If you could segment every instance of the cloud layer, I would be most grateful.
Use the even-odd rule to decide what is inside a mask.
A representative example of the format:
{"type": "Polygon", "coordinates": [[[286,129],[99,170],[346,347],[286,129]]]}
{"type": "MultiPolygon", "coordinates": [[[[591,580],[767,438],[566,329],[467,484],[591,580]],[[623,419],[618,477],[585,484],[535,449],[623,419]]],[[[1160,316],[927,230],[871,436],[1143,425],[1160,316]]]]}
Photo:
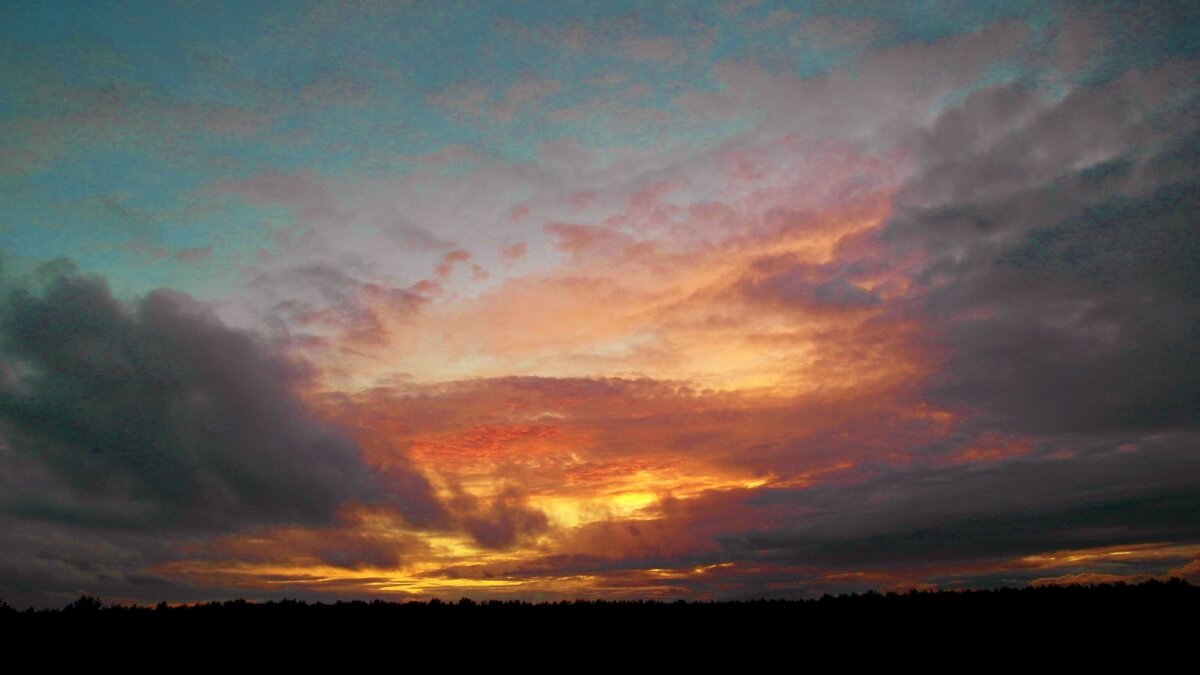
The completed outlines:
{"type": "Polygon", "coordinates": [[[385,478],[364,466],[358,446],[343,432],[313,417],[293,393],[307,375],[300,365],[273,354],[253,336],[226,327],[207,307],[178,292],[156,291],[130,307],[114,299],[103,282],[60,266],[43,268],[35,288],[7,288],[0,325],[3,377],[0,386],[0,441],[3,445],[4,514],[21,520],[118,533],[156,533],[169,538],[185,533],[238,530],[269,523],[318,524],[332,522],[338,509],[349,502],[388,506],[421,523],[439,517],[441,507],[417,470],[391,466],[385,478]]]}
{"type": "MultiPolygon", "coordinates": [[[[1197,127],[1200,81],[1189,9],[1053,6],[1003,10],[966,4],[936,15],[887,5],[853,16],[767,1],[538,12],[499,2],[465,13],[348,5],[246,13],[235,40],[202,33],[214,19],[200,9],[163,10],[189,53],[148,55],[116,28],[106,43],[82,28],[62,38],[74,51],[7,59],[1,75],[23,94],[0,114],[6,271],[0,321],[0,590],[10,603],[61,604],[85,590],[131,600],[298,596],[707,597],[809,596],[844,590],[1197,576],[1200,418],[1197,127]]],[[[60,21],[21,8],[12,24],[62,33],[60,21]]]]}

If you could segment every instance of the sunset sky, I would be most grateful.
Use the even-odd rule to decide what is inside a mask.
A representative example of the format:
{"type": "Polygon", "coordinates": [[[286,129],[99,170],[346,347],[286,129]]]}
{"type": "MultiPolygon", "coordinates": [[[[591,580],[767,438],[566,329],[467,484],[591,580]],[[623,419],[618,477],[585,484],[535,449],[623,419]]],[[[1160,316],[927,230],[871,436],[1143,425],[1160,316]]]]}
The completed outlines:
{"type": "Polygon", "coordinates": [[[115,603],[245,598],[799,599],[840,592],[1200,577],[1200,12],[1188,2],[542,2],[3,2],[0,6],[0,598],[16,606],[60,606],[86,592],[115,603]]]}

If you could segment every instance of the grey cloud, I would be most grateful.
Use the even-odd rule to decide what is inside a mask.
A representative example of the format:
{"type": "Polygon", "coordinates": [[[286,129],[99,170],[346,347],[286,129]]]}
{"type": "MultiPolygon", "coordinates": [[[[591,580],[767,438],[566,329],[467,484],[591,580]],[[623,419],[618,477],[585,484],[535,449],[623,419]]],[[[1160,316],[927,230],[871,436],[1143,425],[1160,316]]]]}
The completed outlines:
{"type": "Polygon", "coordinates": [[[160,289],[128,307],[112,297],[103,281],[60,270],[50,274],[42,289],[14,288],[5,295],[0,316],[0,463],[4,465],[0,509],[24,517],[120,530],[231,530],[260,523],[328,523],[339,505],[351,500],[393,505],[420,523],[438,519],[441,510],[424,478],[410,469],[392,468],[400,480],[386,480],[363,465],[358,447],[345,435],[312,417],[292,392],[307,374],[300,365],[275,355],[251,335],[228,328],[200,304],[179,293],[160,289]]]}
{"type": "MultiPolygon", "coordinates": [[[[203,561],[214,550],[200,539],[165,537],[160,533],[114,532],[41,521],[32,521],[0,515],[0,599],[15,607],[61,608],[85,593],[102,598],[105,603],[203,602],[248,597],[262,600],[287,598],[329,601],[362,597],[362,585],[387,578],[328,579],[308,574],[277,574],[259,578],[286,583],[277,590],[239,586],[237,574],[217,576],[204,572],[185,576],[171,566],[178,563],[181,549],[191,552],[192,558],[203,561]]],[[[236,551],[245,561],[287,563],[306,557],[334,566],[360,570],[364,565],[391,566],[415,544],[410,536],[394,539],[323,528],[315,538],[287,539],[272,532],[243,540],[246,545],[236,551]]]]}
{"type": "Polygon", "coordinates": [[[754,299],[811,310],[868,308],[876,306],[882,301],[877,293],[854,283],[864,270],[875,267],[870,260],[856,260],[851,263],[810,264],[802,262],[792,255],[764,257],[755,263],[754,270],[760,275],[753,275],[739,283],[742,292],[754,299]]]}
{"type": "Polygon", "coordinates": [[[1083,71],[1093,82],[1110,78],[1129,66],[1143,67],[1174,58],[1195,57],[1197,53],[1195,33],[1200,17],[1200,8],[1194,3],[1155,0],[1133,3],[1086,0],[1071,0],[1063,5],[1071,12],[1066,14],[1065,29],[1059,40],[1060,58],[1066,64],[1091,66],[1083,71]]]}
{"type": "Polygon", "coordinates": [[[527,505],[524,498],[515,490],[509,489],[488,502],[485,506],[464,493],[460,506],[467,510],[461,516],[462,527],[482,546],[491,549],[501,549],[510,547],[522,539],[546,531],[549,526],[549,521],[544,513],[527,505]]]}
{"type": "Polygon", "coordinates": [[[1199,460],[1192,451],[1198,438],[1193,434],[1175,434],[1128,445],[1126,437],[1084,439],[1067,437],[1046,441],[1030,455],[984,465],[971,464],[932,466],[923,462],[879,470],[874,477],[855,484],[822,486],[808,491],[763,491],[749,501],[763,509],[782,504],[807,514],[793,526],[726,538],[726,547],[759,557],[794,560],[810,564],[867,568],[1013,557],[1046,551],[1143,542],[1194,542],[1200,539],[1199,460]],[[1068,459],[1055,456],[1064,450],[1072,453],[1068,459]]]}
{"type": "Polygon", "coordinates": [[[899,44],[873,51],[851,64],[817,77],[800,79],[789,75],[777,76],[755,66],[720,64],[714,73],[728,84],[727,97],[745,97],[766,114],[759,133],[773,134],[791,132],[817,136],[830,135],[882,147],[893,147],[897,139],[909,135],[913,125],[947,96],[980,80],[987,68],[999,62],[1021,62],[1031,38],[1028,26],[1018,21],[1002,21],[973,32],[930,43],[912,42],[899,44]]]}
{"type": "Polygon", "coordinates": [[[112,601],[122,598],[160,598],[172,600],[207,600],[197,589],[187,589],[147,570],[175,555],[169,541],[157,535],[129,532],[97,532],[86,528],[14,518],[0,514],[0,589],[4,590],[2,599],[15,607],[62,607],[85,592],[112,601]]]}
{"type": "Polygon", "coordinates": [[[1200,207],[1200,123],[1200,71],[1171,66],[1147,73],[1131,73],[1101,85],[1079,88],[1056,103],[1015,84],[978,91],[960,107],[944,113],[918,149],[923,168],[901,191],[888,235],[894,246],[921,246],[929,259],[917,277],[925,286],[924,307],[936,335],[952,356],[947,368],[932,385],[931,394],[942,403],[976,409],[981,424],[1038,433],[1171,429],[1200,425],[1200,265],[1200,235],[1195,215],[1200,207]]]}

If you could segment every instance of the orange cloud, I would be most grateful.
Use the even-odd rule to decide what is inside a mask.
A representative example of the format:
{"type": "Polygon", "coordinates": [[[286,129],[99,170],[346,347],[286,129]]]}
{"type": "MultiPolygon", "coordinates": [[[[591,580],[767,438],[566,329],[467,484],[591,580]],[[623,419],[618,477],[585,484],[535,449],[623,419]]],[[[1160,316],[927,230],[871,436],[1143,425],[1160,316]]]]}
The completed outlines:
{"type": "MultiPolygon", "coordinates": [[[[419,471],[432,485],[443,511],[419,523],[376,515],[345,517],[340,531],[289,529],[231,538],[171,570],[178,575],[232,575],[244,583],[317,583],[376,592],[430,594],[449,588],[483,594],[541,593],[569,597],[592,593],[699,597],[756,589],[802,594],[869,584],[901,589],[1001,573],[1032,579],[1102,571],[1028,560],[940,561],[877,569],[845,569],[836,553],[824,567],[804,558],[806,518],[829,507],[813,505],[824,489],[857,487],[880,473],[914,466],[944,469],[996,466],[1034,452],[1033,438],[980,431],[971,425],[973,412],[934,405],[924,393],[947,357],[923,320],[914,272],[924,264],[919,251],[897,249],[885,236],[904,157],[868,155],[850,146],[788,135],[768,143],[717,152],[707,170],[566,192],[558,202],[529,197],[495,210],[526,231],[529,241],[490,249],[508,272],[472,287],[457,284],[456,271],[478,259],[462,247],[441,253],[432,278],[397,291],[368,283],[355,295],[380,326],[372,342],[343,335],[328,378],[303,394],[315,410],[353,435],[382,480],[419,471]],[[778,560],[769,533],[785,533],[778,560]]],[[[1105,565],[1109,558],[1091,553],[1088,564],[1105,565]]],[[[812,541],[832,541],[826,531],[812,541]]]]}

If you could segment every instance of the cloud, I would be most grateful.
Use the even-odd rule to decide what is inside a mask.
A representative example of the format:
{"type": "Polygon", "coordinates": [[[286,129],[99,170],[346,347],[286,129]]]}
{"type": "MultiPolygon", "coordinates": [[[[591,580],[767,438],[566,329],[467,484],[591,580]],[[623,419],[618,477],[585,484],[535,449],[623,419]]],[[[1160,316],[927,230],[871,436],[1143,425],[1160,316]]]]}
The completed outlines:
{"type": "Polygon", "coordinates": [[[501,99],[490,106],[489,113],[493,120],[504,123],[511,121],[516,113],[522,109],[540,106],[545,100],[558,92],[562,86],[561,82],[553,80],[539,80],[525,79],[515,84],[505,92],[501,99]]]}
{"type": "Polygon", "coordinates": [[[526,498],[511,486],[484,503],[467,493],[461,493],[452,503],[460,512],[462,526],[478,544],[487,549],[499,549],[511,547],[520,540],[546,531],[549,527],[549,522],[544,512],[528,506],[526,498]]]}
{"type": "MultiPolygon", "coordinates": [[[[799,25],[787,38],[792,46],[823,50],[836,50],[861,47],[880,37],[885,32],[886,24],[881,21],[873,19],[853,19],[831,15],[827,15],[808,20],[799,25]]],[[[790,25],[795,17],[782,17],[790,20],[780,22],[780,25],[790,25]]]]}
{"type": "Polygon", "coordinates": [[[516,562],[504,561],[443,569],[442,574],[529,581],[590,575],[599,590],[615,579],[644,595],[669,579],[678,595],[714,592],[721,597],[752,597],[784,591],[807,597],[825,592],[928,584],[982,586],[1032,582],[1054,571],[1065,574],[1101,569],[1129,575],[1163,576],[1196,556],[1196,461],[1189,451],[1195,434],[1161,437],[1131,453],[1118,450],[1118,439],[1063,439],[1042,444],[1034,453],[982,464],[939,464],[919,460],[802,487],[776,484],[702,492],[683,499],[665,499],[633,517],[598,520],[556,533],[549,552],[516,562]],[[1069,460],[1060,456],[1068,449],[1075,453],[1069,460]]]}
{"type": "MultiPolygon", "coordinates": [[[[1116,578],[1195,570],[1197,363],[1200,308],[1196,227],[1200,133],[1196,63],[1161,64],[1111,55],[1118,21],[1055,25],[1005,21],[939,40],[898,42],[913,26],[760,10],[779,42],[836,58],[795,70],[732,45],[732,25],[663,34],[636,17],[536,24],[492,21],[495,31],[536,50],[607,58],[601,71],[565,63],[510,79],[429,82],[437,121],[470,133],[447,137],[374,98],[377,84],[297,74],[291,97],[348,114],[404,120],[421,150],[388,166],[408,173],[346,172],[342,147],[310,135],[312,170],[271,168],[272,154],[254,157],[203,192],[271,222],[246,283],[212,310],[180,294],[160,290],[126,305],[99,282],[62,269],[7,294],[0,325],[0,586],[65,595],[98,585],[141,598],[168,587],[173,598],[208,587],[369,594],[466,589],[499,593],[777,595],[877,586],[1116,578]],[[718,33],[727,62],[702,62],[718,33]],[[696,76],[645,79],[684,66],[696,76]],[[1102,556],[1135,551],[1122,567],[1102,556]]],[[[51,121],[183,138],[119,118],[147,91],[75,87],[72,111],[51,121]]],[[[215,265],[208,249],[135,246],[147,258],[215,265]]],[[[132,223],[155,220],[109,191],[85,203],[132,223]]],[[[234,109],[216,127],[240,128],[234,109]]]]}
{"type": "Polygon", "coordinates": [[[796,133],[811,138],[839,138],[863,144],[867,148],[895,146],[907,142],[906,136],[922,125],[923,118],[952,94],[976,83],[996,63],[1018,62],[1031,36],[1027,25],[1018,21],[993,23],[977,31],[928,43],[906,42],[867,52],[860,58],[815,77],[802,77],[786,72],[775,72],[753,61],[723,61],[713,65],[713,74],[724,86],[721,92],[692,91],[681,94],[677,103],[688,114],[699,118],[744,116],[750,112],[759,121],[752,133],[760,138],[796,133]]]}
{"type": "Polygon", "coordinates": [[[204,247],[196,247],[183,249],[176,252],[175,257],[176,261],[183,264],[199,264],[210,258],[212,254],[212,246],[206,246],[204,247]]]}
{"type": "Polygon", "coordinates": [[[750,274],[743,284],[743,291],[750,297],[760,301],[773,302],[807,311],[868,309],[882,303],[880,295],[855,278],[860,275],[868,279],[873,267],[882,267],[883,263],[859,260],[849,264],[845,262],[820,264],[814,264],[799,260],[793,255],[763,257],[755,262],[753,270],[762,276],[750,274]]]}
{"type": "Polygon", "coordinates": [[[425,480],[412,469],[391,468],[401,475],[385,481],[362,464],[359,447],[340,431],[313,417],[295,395],[308,375],[302,366],[276,355],[252,335],[228,328],[201,304],[176,291],[157,290],[129,306],[114,299],[102,280],[61,268],[44,270],[40,288],[13,287],[5,294],[0,322],[3,369],[0,379],[0,434],[4,449],[4,512],[34,519],[90,525],[97,528],[164,531],[225,530],[266,523],[328,523],[339,506],[350,501],[392,505],[417,522],[427,523],[441,512],[425,480]]]}
{"type": "MultiPolygon", "coordinates": [[[[269,130],[274,120],[272,113],[210,100],[180,100],[156,88],[137,83],[105,78],[103,84],[83,85],[70,81],[59,68],[40,72],[35,57],[6,62],[4,67],[26,72],[20,79],[29,78],[40,95],[23,98],[19,113],[0,121],[4,152],[0,154],[0,173],[23,173],[45,169],[55,161],[95,146],[136,148],[154,153],[213,136],[237,138],[244,141],[269,130]]],[[[169,158],[173,161],[184,162],[189,160],[177,154],[169,158]]]]}
{"type": "Polygon", "coordinates": [[[340,509],[335,522],[323,527],[287,525],[258,529],[245,534],[237,534],[216,538],[203,547],[201,557],[207,559],[231,559],[251,564],[304,565],[326,566],[348,570],[387,570],[399,568],[413,557],[428,553],[429,545],[397,514],[386,509],[364,507],[355,505],[340,509]]]}
{"type": "Polygon", "coordinates": [[[528,245],[524,242],[520,242],[505,246],[500,249],[500,257],[503,263],[507,265],[514,264],[525,256],[528,251],[528,245]]]}
{"type": "Polygon", "coordinates": [[[977,408],[986,423],[1033,432],[1154,431],[1200,425],[1200,365],[1190,356],[1200,345],[1200,277],[1193,262],[1200,253],[1200,237],[1192,216],[1200,206],[1200,176],[1193,160],[1200,145],[1200,125],[1195,123],[1200,84],[1193,69],[1166,67],[1075,90],[1057,102],[1015,83],[983,89],[940,117],[918,147],[922,168],[899,190],[888,235],[896,245],[920,245],[929,259],[917,274],[933,330],[952,358],[931,391],[938,400],[977,408]]]}
{"type": "Polygon", "coordinates": [[[810,512],[804,523],[757,534],[739,544],[764,553],[775,550],[816,565],[879,567],[1006,557],[1057,549],[1154,541],[1194,541],[1198,533],[1192,523],[1200,505],[1194,497],[1194,481],[1186,478],[1163,482],[1159,473],[1167,466],[1184,472],[1195,462],[1179,449],[1190,440],[1187,436],[1146,448],[1139,456],[1125,456],[1108,450],[1066,461],[1041,453],[983,466],[950,466],[935,469],[921,463],[898,467],[856,485],[827,486],[805,493],[760,495],[763,504],[779,498],[810,512]]]}
{"type": "Polygon", "coordinates": [[[511,123],[518,115],[543,106],[545,101],[559,93],[563,85],[561,81],[525,77],[493,95],[485,85],[459,85],[447,91],[430,96],[429,102],[450,111],[464,122],[483,122],[488,121],[499,124],[511,123]]]}
{"type": "Polygon", "coordinates": [[[17,607],[62,607],[84,593],[98,595],[109,602],[143,598],[204,599],[204,594],[180,586],[150,569],[178,555],[161,533],[98,531],[90,527],[35,520],[19,515],[0,514],[0,587],[3,591],[3,599],[17,607]]]}
{"type": "Polygon", "coordinates": [[[331,334],[353,345],[383,344],[389,333],[389,324],[408,321],[429,299],[426,294],[435,293],[439,288],[436,283],[420,284],[407,288],[397,288],[358,279],[332,266],[314,263],[297,265],[273,271],[265,271],[252,280],[249,289],[269,298],[272,304],[265,308],[276,329],[289,339],[298,343],[309,337],[319,339],[331,334]]]}
{"type": "Polygon", "coordinates": [[[645,61],[662,61],[677,64],[682,62],[686,57],[686,52],[673,39],[663,36],[649,38],[628,37],[623,39],[617,52],[629,59],[645,61]]]}

